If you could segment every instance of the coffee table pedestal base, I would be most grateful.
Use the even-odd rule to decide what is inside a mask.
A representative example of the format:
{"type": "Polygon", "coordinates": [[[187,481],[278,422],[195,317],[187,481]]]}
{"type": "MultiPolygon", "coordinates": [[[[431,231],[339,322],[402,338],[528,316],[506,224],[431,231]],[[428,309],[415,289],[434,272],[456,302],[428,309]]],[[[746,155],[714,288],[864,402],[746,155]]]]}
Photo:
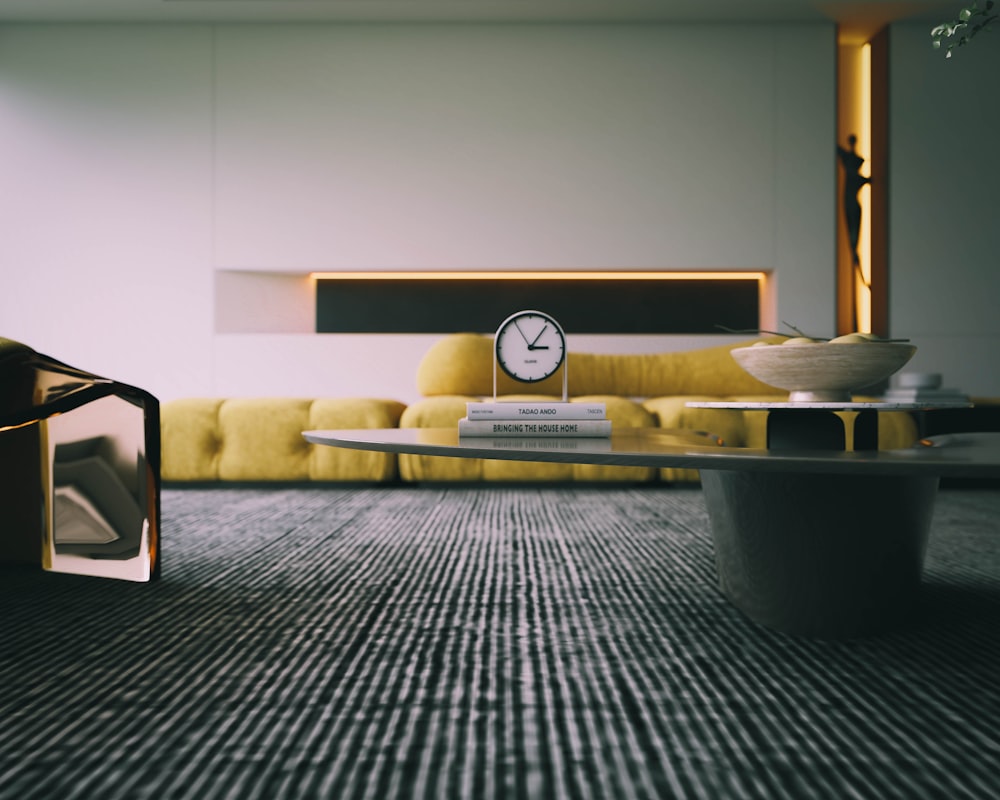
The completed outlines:
{"type": "Polygon", "coordinates": [[[733,604],[756,623],[790,634],[822,638],[848,638],[874,634],[896,627],[917,612],[922,569],[938,483],[938,477],[857,476],[830,474],[797,474],[702,469],[701,478],[711,522],[720,587],[733,604]]]}

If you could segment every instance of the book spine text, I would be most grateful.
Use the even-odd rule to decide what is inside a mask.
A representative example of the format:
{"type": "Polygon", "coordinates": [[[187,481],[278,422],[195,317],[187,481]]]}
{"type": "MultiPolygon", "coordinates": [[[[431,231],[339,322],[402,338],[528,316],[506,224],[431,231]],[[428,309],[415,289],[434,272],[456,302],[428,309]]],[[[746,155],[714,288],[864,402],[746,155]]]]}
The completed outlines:
{"type": "Polygon", "coordinates": [[[467,417],[471,420],[518,420],[533,421],[556,420],[605,420],[606,408],[604,403],[581,403],[481,402],[469,402],[467,406],[467,417]]]}
{"type": "Polygon", "coordinates": [[[611,420],[550,420],[546,421],[498,420],[475,420],[464,418],[458,422],[459,436],[481,436],[496,437],[509,436],[532,437],[559,437],[563,436],[594,437],[605,437],[611,435],[611,420]]]}

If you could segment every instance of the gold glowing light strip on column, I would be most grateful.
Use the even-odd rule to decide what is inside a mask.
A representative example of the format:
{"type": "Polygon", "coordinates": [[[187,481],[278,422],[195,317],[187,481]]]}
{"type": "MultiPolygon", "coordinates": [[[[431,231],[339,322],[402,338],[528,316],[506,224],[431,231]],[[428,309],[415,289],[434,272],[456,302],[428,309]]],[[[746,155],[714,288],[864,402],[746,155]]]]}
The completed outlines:
{"type": "Polygon", "coordinates": [[[701,271],[665,272],[643,271],[451,271],[398,271],[358,271],[312,272],[309,277],[315,280],[519,280],[718,280],[739,281],[743,280],[763,282],[768,278],[765,271],[701,271]]]}
{"type": "MultiPolygon", "coordinates": [[[[871,214],[872,214],[871,185],[866,183],[858,194],[862,210],[858,249],[863,279],[856,276],[856,308],[859,330],[863,332],[872,332],[872,293],[870,288],[872,272],[871,214]]],[[[871,63],[871,43],[866,43],[861,47],[860,60],[860,86],[858,87],[860,128],[858,133],[857,150],[867,166],[871,176],[872,138],[871,85],[872,80],[871,63]]]]}

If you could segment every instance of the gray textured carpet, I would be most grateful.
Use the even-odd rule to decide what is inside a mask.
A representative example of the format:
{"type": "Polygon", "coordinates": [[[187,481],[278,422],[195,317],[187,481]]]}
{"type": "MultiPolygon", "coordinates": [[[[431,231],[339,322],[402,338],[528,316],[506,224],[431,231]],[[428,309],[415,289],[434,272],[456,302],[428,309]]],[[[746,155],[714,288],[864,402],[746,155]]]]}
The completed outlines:
{"type": "Polygon", "coordinates": [[[1000,796],[1000,490],[944,490],[938,501],[920,620],[907,630],[874,639],[832,643],[793,639],[753,626],[728,605],[717,590],[701,492],[692,488],[389,488],[168,490],[163,497],[164,575],[155,585],[130,584],[4,568],[0,573],[0,795],[4,798],[492,798],[983,798],[1000,796]]]}

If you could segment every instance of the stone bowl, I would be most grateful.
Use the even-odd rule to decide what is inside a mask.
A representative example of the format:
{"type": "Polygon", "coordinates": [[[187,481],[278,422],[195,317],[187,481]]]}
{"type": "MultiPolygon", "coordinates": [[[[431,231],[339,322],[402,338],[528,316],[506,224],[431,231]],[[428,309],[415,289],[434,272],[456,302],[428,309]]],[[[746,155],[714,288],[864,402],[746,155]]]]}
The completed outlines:
{"type": "Polygon", "coordinates": [[[777,388],[789,390],[789,402],[850,402],[852,392],[871,386],[889,377],[905,365],[916,352],[916,347],[906,343],[873,341],[854,343],[838,343],[822,342],[795,344],[763,344],[732,349],[732,356],[743,369],[761,381],[777,388]]]}

